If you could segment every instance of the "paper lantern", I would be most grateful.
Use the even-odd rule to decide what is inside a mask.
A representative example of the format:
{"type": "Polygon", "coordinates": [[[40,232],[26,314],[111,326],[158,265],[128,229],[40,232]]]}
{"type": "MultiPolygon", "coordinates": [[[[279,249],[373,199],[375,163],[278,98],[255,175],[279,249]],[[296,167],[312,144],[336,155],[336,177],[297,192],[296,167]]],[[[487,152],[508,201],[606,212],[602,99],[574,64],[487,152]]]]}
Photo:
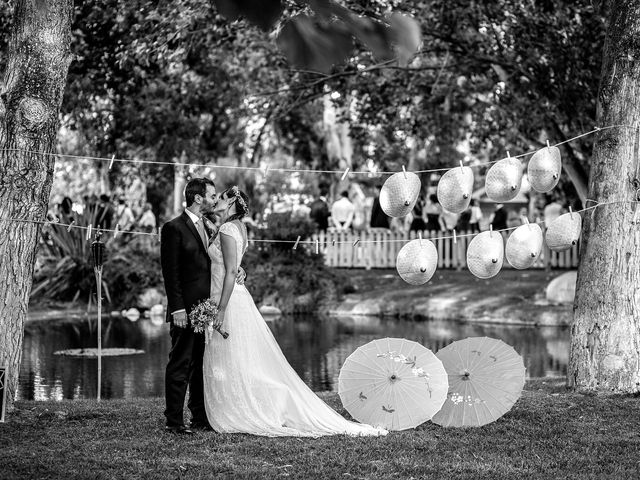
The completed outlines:
{"type": "Polygon", "coordinates": [[[496,162],[488,171],[486,176],[485,187],[487,197],[496,202],[506,202],[516,197],[520,191],[523,175],[523,170],[520,162],[517,158],[509,157],[496,162]]]}
{"type": "Polygon", "coordinates": [[[406,282],[413,285],[421,285],[429,281],[435,272],[437,266],[438,256],[436,246],[429,240],[423,239],[421,240],[412,240],[402,247],[397,256],[396,268],[401,278],[406,282]]]}
{"type": "Polygon", "coordinates": [[[509,236],[506,246],[506,257],[509,263],[516,269],[525,269],[531,267],[539,256],[541,252],[543,244],[543,238],[542,231],[539,225],[535,224],[526,224],[519,227],[509,236]]]}
{"type": "Polygon", "coordinates": [[[401,172],[392,175],[386,180],[381,190],[379,199],[382,210],[390,217],[403,217],[410,213],[416,204],[421,187],[421,183],[419,178],[415,173],[409,172],[401,172]]]}
{"type": "Polygon", "coordinates": [[[537,151],[531,158],[528,165],[528,178],[532,188],[538,192],[545,193],[553,189],[558,183],[560,177],[562,166],[560,151],[556,146],[548,146],[537,151]]]}
{"type": "Polygon", "coordinates": [[[467,265],[470,271],[474,276],[484,279],[494,277],[502,269],[504,258],[504,243],[502,235],[498,232],[485,231],[475,236],[471,241],[467,249],[467,265]]]}
{"type": "Polygon", "coordinates": [[[545,237],[547,245],[551,250],[559,252],[568,250],[574,245],[576,245],[580,237],[582,225],[581,216],[576,212],[564,214],[552,221],[547,227],[545,237]]]}
{"type": "Polygon", "coordinates": [[[474,178],[472,169],[468,167],[456,167],[446,172],[441,178],[437,187],[437,197],[439,202],[444,209],[453,213],[460,213],[468,208],[471,200],[471,195],[473,190],[474,178]]]}

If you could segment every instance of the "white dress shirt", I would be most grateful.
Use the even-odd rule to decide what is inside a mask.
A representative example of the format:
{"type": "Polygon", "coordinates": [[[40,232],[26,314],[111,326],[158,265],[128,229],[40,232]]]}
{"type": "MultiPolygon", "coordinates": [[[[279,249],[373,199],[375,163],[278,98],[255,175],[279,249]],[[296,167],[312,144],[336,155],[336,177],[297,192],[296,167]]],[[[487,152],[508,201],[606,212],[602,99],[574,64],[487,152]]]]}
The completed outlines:
{"type": "Polygon", "coordinates": [[[337,229],[348,229],[351,225],[355,212],[355,208],[352,202],[347,197],[342,197],[332,205],[331,212],[332,220],[337,229]]]}

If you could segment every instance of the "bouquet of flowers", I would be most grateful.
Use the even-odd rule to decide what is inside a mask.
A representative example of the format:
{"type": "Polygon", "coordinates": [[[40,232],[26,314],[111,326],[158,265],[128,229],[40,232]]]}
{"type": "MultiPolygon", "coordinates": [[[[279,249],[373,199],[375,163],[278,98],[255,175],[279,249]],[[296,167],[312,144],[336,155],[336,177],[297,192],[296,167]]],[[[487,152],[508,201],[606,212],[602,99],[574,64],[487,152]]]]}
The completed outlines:
{"type": "Polygon", "coordinates": [[[218,328],[214,328],[213,323],[218,314],[218,304],[210,298],[209,298],[200,302],[194,307],[189,315],[189,319],[194,332],[199,333],[205,333],[206,339],[209,339],[214,330],[218,331],[225,340],[229,334],[225,331],[218,328]]]}

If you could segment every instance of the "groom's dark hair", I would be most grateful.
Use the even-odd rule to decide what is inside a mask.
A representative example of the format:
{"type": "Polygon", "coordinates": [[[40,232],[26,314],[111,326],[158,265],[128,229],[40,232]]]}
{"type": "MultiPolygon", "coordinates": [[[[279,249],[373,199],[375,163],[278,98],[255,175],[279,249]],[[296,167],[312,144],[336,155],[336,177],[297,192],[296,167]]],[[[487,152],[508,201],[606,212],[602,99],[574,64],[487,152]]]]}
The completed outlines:
{"type": "Polygon", "coordinates": [[[207,178],[198,177],[190,180],[187,184],[185,190],[185,195],[186,203],[187,207],[191,206],[195,200],[195,195],[199,195],[205,198],[206,192],[206,186],[209,185],[216,187],[213,181],[207,178]]]}

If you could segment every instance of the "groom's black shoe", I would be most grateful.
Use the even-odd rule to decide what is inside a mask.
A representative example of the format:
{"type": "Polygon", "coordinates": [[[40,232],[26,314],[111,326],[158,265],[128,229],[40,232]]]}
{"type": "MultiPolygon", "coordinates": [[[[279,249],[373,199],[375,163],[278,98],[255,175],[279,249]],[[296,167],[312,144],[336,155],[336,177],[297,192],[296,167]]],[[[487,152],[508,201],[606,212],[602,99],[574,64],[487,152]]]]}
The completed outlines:
{"type": "Polygon", "coordinates": [[[166,427],[165,425],[165,431],[175,434],[188,435],[193,434],[193,431],[189,428],[183,425],[175,426],[171,426],[167,425],[166,427]]]}
{"type": "Polygon", "coordinates": [[[192,430],[205,431],[213,431],[213,429],[209,423],[207,422],[206,422],[195,421],[191,423],[190,427],[192,430]]]}

